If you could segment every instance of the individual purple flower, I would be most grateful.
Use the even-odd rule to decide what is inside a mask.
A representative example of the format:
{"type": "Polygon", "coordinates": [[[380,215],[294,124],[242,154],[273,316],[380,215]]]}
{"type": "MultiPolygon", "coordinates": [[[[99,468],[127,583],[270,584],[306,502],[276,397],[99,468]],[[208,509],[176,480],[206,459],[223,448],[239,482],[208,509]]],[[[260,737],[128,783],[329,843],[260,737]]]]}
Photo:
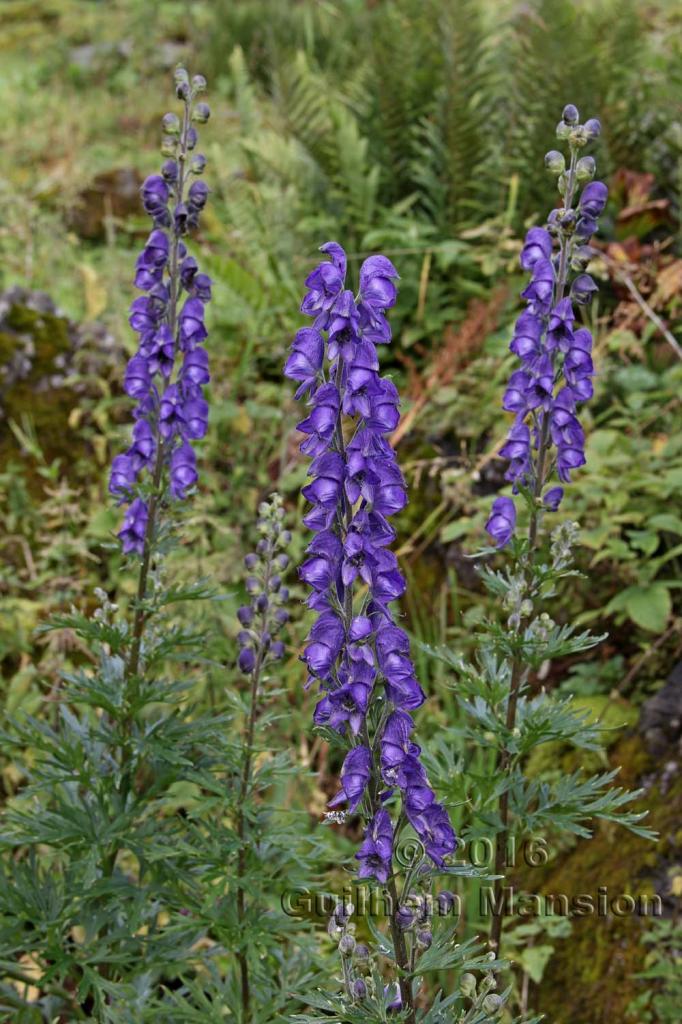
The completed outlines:
{"type": "Polygon", "coordinates": [[[545,507],[552,511],[556,511],[559,507],[564,495],[564,488],[557,486],[547,490],[543,497],[543,503],[545,507]]]}
{"type": "Polygon", "coordinates": [[[532,270],[538,261],[549,259],[552,253],[552,239],[548,232],[543,228],[533,227],[527,232],[523,248],[520,257],[520,262],[523,269],[528,270],[532,270]]]}
{"type": "Polygon", "coordinates": [[[284,375],[301,383],[295,394],[295,398],[299,399],[309,392],[313,392],[321,370],[324,356],[324,340],[319,331],[311,328],[303,328],[297,332],[292,345],[291,353],[284,367],[284,375]]]}
{"type": "Polygon", "coordinates": [[[198,476],[196,468],[196,456],[193,449],[189,443],[185,442],[173,450],[170,463],[170,491],[172,498],[182,500],[186,497],[186,491],[197,482],[198,476]]]}
{"type": "Polygon", "coordinates": [[[438,867],[443,867],[445,863],[444,858],[455,851],[456,845],[456,838],[448,814],[440,804],[434,801],[418,813],[413,813],[410,817],[410,822],[424,845],[425,850],[438,867]]]}
{"type": "Polygon", "coordinates": [[[317,317],[320,322],[315,325],[323,329],[328,325],[326,316],[342,290],[344,285],[347,261],[345,253],[338,243],[329,242],[320,247],[320,251],[330,254],[331,262],[324,261],[307,277],[305,283],[309,290],[301,305],[301,313],[317,317]]]}
{"type": "Polygon", "coordinates": [[[527,300],[531,313],[545,315],[550,309],[555,280],[553,267],[551,261],[547,259],[541,259],[534,263],[531,282],[521,294],[527,300]]]}
{"type": "Polygon", "coordinates": [[[341,772],[341,781],[342,791],[328,803],[333,808],[346,801],[348,802],[348,809],[351,814],[357,807],[365,791],[370,775],[372,756],[368,747],[360,746],[351,749],[346,756],[341,772]]]}
{"type": "Polygon", "coordinates": [[[386,883],[391,870],[393,847],[393,829],[390,817],[387,811],[381,807],[376,813],[367,828],[364,841],[356,855],[356,859],[361,863],[358,874],[360,878],[375,877],[380,883],[386,883]]]}
{"type": "Polygon", "coordinates": [[[148,518],[148,508],[145,502],[140,498],[135,498],[126,511],[121,529],[118,534],[124,554],[128,555],[134,553],[143,556],[148,518]]]}
{"type": "Polygon", "coordinates": [[[486,524],[485,528],[499,549],[507,545],[513,536],[516,523],[516,510],[514,502],[511,498],[499,497],[493,503],[491,514],[486,524]]]}

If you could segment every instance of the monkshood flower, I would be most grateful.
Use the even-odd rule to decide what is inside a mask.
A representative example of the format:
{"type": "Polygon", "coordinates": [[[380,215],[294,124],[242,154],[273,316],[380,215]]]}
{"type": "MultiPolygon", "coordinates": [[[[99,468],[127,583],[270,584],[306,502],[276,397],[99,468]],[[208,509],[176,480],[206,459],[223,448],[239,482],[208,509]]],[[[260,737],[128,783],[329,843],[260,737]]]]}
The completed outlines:
{"type": "Polygon", "coordinates": [[[280,495],[274,494],[268,502],[261,502],[257,527],[260,536],[255,552],[245,556],[245,565],[248,572],[246,587],[251,599],[250,603],[239,608],[237,614],[241,629],[237,638],[240,649],[237,667],[247,675],[258,677],[264,668],[282,658],[285,652],[285,644],[276,637],[290,617],[285,605],[289,602],[289,589],[282,585],[282,574],[290,562],[285,550],[291,540],[291,533],[282,527],[285,512],[280,495]]]}
{"type": "Polygon", "coordinates": [[[167,158],[160,172],[147,178],[141,188],[142,205],[153,221],[153,229],[136,261],[134,285],[142,294],[131,303],[129,321],[139,343],[127,366],[123,384],[125,392],[136,401],[131,446],[113,459],[108,490],[128,509],[119,535],[125,554],[144,554],[147,529],[154,529],[150,503],[158,501],[166,486],[172,500],[184,500],[198,479],[193,442],[205,436],[209,413],[202,389],[210,380],[207,351],[200,346],[206,341],[205,305],[211,298],[211,278],[199,272],[196,260],[188,254],[183,238],[196,226],[208,196],[208,188],[199,176],[204,172],[205,157],[193,154],[198,140],[195,125],[207,122],[210,109],[196,97],[206,89],[202,75],[190,79],[183,67],[175,71],[176,92],[183,105],[181,118],[172,113],[164,115],[162,151],[167,158]],[[144,473],[150,481],[145,487],[144,473]]]}
{"type": "MultiPolygon", "coordinates": [[[[529,283],[521,294],[528,306],[517,320],[510,348],[522,365],[513,372],[503,398],[503,408],[516,416],[500,454],[510,461],[505,478],[512,483],[514,495],[523,489],[538,506],[556,512],[564,494],[562,486],[546,487],[554,474],[562,484],[570,482],[572,472],[585,463],[584,432],[577,417],[578,405],[593,396],[592,334],[586,328],[575,326],[579,307],[588,303],[598,288],[585,270],[593,253],[588,244],[607,199],[607,187],[601,182],[592,180],[597,165],[591,156],[578,156],[585,145],[600,134],[600,123],[594,118],[580,125],[578,109],[569,103],[557,128],[557,137],[567,142],[570,154],[568,167],[563,153],[553,150],[546,154],[545,164],[549,171],[557,175],[562,204],[551,212],[545,227],[532,227],[528,232],[520,256],[521,267],[532,275],[529,283]]],[[[497,546],[502,548],[513,538],[517,512],[512,498],[497,498],[485,528],[497,546]]]]}
{"type": "Polygon", "coordinates": [[[296,334],[283,372],[298,385],[296,399],[305,399],[308,409],[297,428],[304,436],[300,451],[310,457],[309,482],[301,491],[311,506],[303,521],[314,533],[299,574],[310,589],[308,604],[317,614],[302,656],[310,678],[320,686],[321,696],[314,713],[315,724],[334,731],[348,747],[341,771],[341,789],[329,806],[347,805],[349,813],[359,809],[366,822],[365,839],[357,855],[360,877],[374,877],[384,884],[392,873],[393,845],[399,822],[409,821],[435,865],[441,866],[457,844],[446,810],[437,802],[420,759],[420,747],[409,738],[414,725],[410,713],[426,699],[415,674],[407,634],[396,624],[391,606],[405,592],[405,581],[390,546],[396,535],[388,520],[407,505],[406,485],[388,438],[399,422],[399,395],[391,380],[380,376],[377,346],[392,341],[387,312],[396,303],[398,274],[386,256],[371,256],[361,265],[357,295],[346,287],[347,257],[339,244],[331,241],[320,248],[328,257],[308,275],[301,311],[314,321],[296,334]]]}

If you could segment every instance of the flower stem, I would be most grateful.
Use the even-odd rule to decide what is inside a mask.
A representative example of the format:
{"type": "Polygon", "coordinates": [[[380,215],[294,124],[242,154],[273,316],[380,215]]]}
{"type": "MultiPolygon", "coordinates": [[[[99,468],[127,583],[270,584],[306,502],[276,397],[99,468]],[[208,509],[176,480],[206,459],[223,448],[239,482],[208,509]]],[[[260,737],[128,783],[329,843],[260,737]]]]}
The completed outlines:
{"type": "Polygon", "coordinates": [[[387,883],[387,888],[390,899],[390,925],[397,965],[400,969],[399,986],[403,1008],[407,1010],[406,1024],[415,1024],[416,1014],[412,996],[412,989],[409,977],[410,966],[404,934],[397,921],[399,902],[395,879],[395,875],[391,874],[387,883]]]}

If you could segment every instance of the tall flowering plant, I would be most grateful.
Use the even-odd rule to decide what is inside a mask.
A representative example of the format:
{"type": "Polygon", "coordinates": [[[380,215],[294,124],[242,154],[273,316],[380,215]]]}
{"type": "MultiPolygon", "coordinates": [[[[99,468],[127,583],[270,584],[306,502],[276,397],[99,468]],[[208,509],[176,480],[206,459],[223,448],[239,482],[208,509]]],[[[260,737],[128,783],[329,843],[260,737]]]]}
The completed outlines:
{"type": "Polygon", "coordinates": [[[579,633],[571,622],[559,625],[545,609],[563,580],[575,575],[572,550],[578,539],[578,524],[569,520],[557,523],[545,536],[546,519],[559,509],[572,474],[585,463],[585,434],[577,412],[593,394],[592,334],[580,321],[580,312],[598,289],[587,268],[594,253],[589,244],[607,200],[607,186],[594,179],[595,159],[582,151],[601,134],[596,118],[581,124],[577,108],[568,104],[557,127],[557,138],[568,145],[568,158],[554,149],[544,157],[548,170],[557,177],[560,199],[543,226],[528,231],[519,260],[531,278],[521,294],[527,306],[516,321],[510,347],[521,363],[512,373],[501,404],[515,416],[500,454],[508,461],[506,475],[512,494],[495,498],[485,527],[494,544],[485,554],[506,548],[507,560],[499,571],[484,563],[479,572],[485,585],[506,617],[506,622],[488,621],[478,638],[476,661],[468,663],[446,648],[432,651],[455,671],[458,700],[469,723],[466,733],[479,752],[490,751],[490,776],[479,775],[477,784],[457,786],[452,796],[468,807],[468,820],[462,831],[464,841],[492,840],[494,885],[481,891],[481,917],[490,918],[490,944],[499,956],[504,918],[513,911],[505,876],[521,843],[542,841],[561,833],[588,837],[595,818],[619,822],[644,837],[653,834],[638,823],[644,814],[622,809],[636,796],[610,785],[618,771],[534,779],[525,773],[528,756],[535,748],[558,739],[582,749],[600,749],[600,730],[570,700],[544,691],[530,692],[536,674],[553,659],[583,653],[602,639],[587,632],[579,633]]]}
{"type": "Polygon", "coordinates": [[[66,631],[64,670],[44,715],[1,724],[3,749],[10,751],[21,781],[2,809],[0,836],[0,1017],[17,1021],[180,1022],[217,1019],[228,1005],[241,1022],[284,1019],[294,1004],[292,994],[313,977],[314,951],[304,929],[273,928],[274,911],[286,889],[309,881],[314,869],[296,817],[267,797],[296,773],[287,753],[273,749],[274,665],[284,654],[287,590],[283,582],[289,538],[278,496],[259,507],[256,550],[246,558],[248,603],[239,609],[234,630],[210,629],[210,604],[193,616],[188,603],[212,596],[202,581],[171,578],[166,554],[182,528],[182,512],[197,477],[193,445],[205,433],[208,409],[201,387],[209,381],[204,312],[211,285],[186,247],[207,195],[195,130],[210,114],[201,98],[206,82],[180,68],[174,78],[182,114],[163,117],[164,169],[144,182],[142,200],[154,227],[137,261],[131,320],[139,346],[128,365],[123,386],[136,403],[131,445],[113,460],[110,488],[125,511],[119,537],[133,581],[133,596],[120,606],[103,590],[96,591],[97,605],[92,615],[71,611],[44,627],[66,631]],[[237,632],[239,676],[233,669],[235,640],[237,632]]]}
{"type": "Polygon", "coordinates": [[[302,656],[311,684],[320,688],[313,722],[344,750],[339,793],[330,801],[331,820],[342,821],[349,815],[360,814],[365,836],[356,853],[357,876],[385,886],[391,941],[384,953],[393,963],[395,981],[384,986],[368,968],[368,948],[353,937],[352,908],[339,905],[330,923],[330,934],[338,940],[347,1004],[379,1015],[402,1010],[407,1021],[416,1021],[417,971],[434,940],[431,928],[432,903],[426,897],[432,872],[448,871],[447,859],[456,849],[456,837],[447,811],[437,798],[423,764],[421,747],[415,742],[413,714],[426,697],[416,677],[407,632],[398,624],[395,603],[405,592],[405,581],[391,547],[396,535],[391,519],[407,505],[406,485],[388,438],[399,422],[399,396],[393,381],[379,373],[378,347],[392,341],[387,314],[396,301],[398,272],[386,257],[374,254],[361,264],[357,294],[346,286],[347,255],[337,242],[328,242],[320,248],[328,258],[309,274],[301,310],[313,322],[296,333],[284,373],[298,384],[296,399],[307,401],[308,411],[297,427],[304,437],[300,450],[311,459],[308,483],[301,492],[310,506],[303,523],[314,533],[299,574],[310,589],[308,604],[316,616],[302,656]],[[418,852],[401,878],[401,845],[409,833],[416,838],[418,852]]]}

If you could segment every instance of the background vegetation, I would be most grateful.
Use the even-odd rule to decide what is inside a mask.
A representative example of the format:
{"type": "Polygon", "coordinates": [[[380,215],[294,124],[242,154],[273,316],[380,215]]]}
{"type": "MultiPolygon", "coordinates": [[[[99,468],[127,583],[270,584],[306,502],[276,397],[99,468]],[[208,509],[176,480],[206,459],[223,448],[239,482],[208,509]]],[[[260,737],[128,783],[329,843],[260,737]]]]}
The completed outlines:
{"type": "MultiPolygon", "coordinates": [[[[519,998],[559,1021],[674,1020],[680,942],[675,927],[682,892],[680,735],[670,723],[681,711],[682,459],[679,204],[682,169],[682,16],[674,2],[535,0],[525,4],[484,0],[143,0],[4,0],[0,44],[0,288],[0,655],[3,710],[55,720],[61,663],[79,658],[69,629],[36,638],[35,628],[51,612],[90,605],[97,585],[124,602],[130,597],[111,532],[118,518],[106,495],[106,471],[130,409],[119,382],[132,341],[126,322],[134,255],[147,230],[137,191],[142,177],[157,167],[156,139],[171,70],[180,58],[208,78],[213,116],[204,133],[213,194],[200,239],[201,262],[216,281],[211,317],[212,426],[202,450],[204,472],[181,559],[231,596],[210,613],[214,664],[193,696],[221,713],[239,682],[233,670],[241,555],[252,546],[255,508],[269,490],[280,489],[295,524],[304,466],[298,455],[291,387],[280,377],[286,349],[297,325],[301,283],[322,241],[337,237],[352,255],[351,272],[370,250],[388,253],[403,277],[388,362],[406,400],[396,441],[413,498],[401,521],[400,555],[411,585],[404,609],[417,640],[467,647],[485,599],[467,555],[481,543],[485,508],[503,483],[501,388],[511,366],[507,346],[522,284],[517,260],[523,229],[545,216],[554,194],[541,162],[564,102],[605,125],[597,161],[612,191],[593,271],[602,279],[600,304],[588,312],[596,340],[596,397],[587,409],[588,463],[567,495],[566,508],[583,526],[582,568],[588,575],[563,594],[563,614],[610,635],[586,664],[561,663],[535,684],[580,694],[591,714],[615,727],[601,761],[623,766],[624,782],[640,786],[662,838],[657,847],[607,830],[559,851],[524,883],[557,891],[593,891],[606,881],[617,892],[658,892],[664,900],[666,933],[634,918],[591,923],[521,923],[519,998]]],[[[314,824],[335,787],[336,764],[310,730],[313,694],[304,694],[297,647],[307,628],[302,605],[281,679],[289,709],[272,727],[272,749],[289,750],[307,774],[281,785],[276,798],[314,824]]],[[[438,736],[434,769],[467,814],[456,768],[473,753],[461,727],[453,675],[425,658],[420,668],[432,698],[419,727],[438,736]]],[[[0,755],[0,795],[12,804],[25,781],[13,758],[0,755]]],[[[540,775],[572,764],[560,746],[535,768],[540,775]]],[[[306,542],[300,531],[292,544],[296,558],[306,542]]]]}

